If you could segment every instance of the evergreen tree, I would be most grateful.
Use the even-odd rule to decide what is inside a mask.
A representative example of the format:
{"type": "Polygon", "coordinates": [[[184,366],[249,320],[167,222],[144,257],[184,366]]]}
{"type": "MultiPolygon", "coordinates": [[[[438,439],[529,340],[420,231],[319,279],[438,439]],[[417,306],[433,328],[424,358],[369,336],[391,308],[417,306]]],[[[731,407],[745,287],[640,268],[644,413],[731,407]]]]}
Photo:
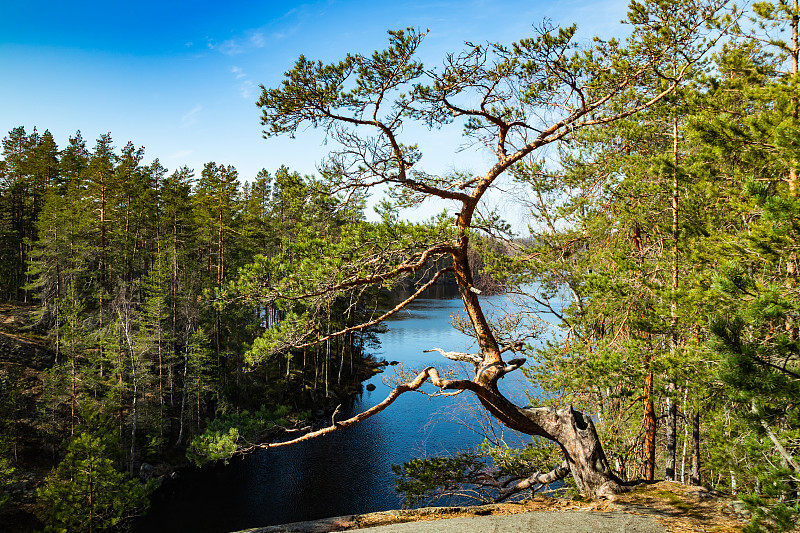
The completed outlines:
{"type": "Polygon", "coordinates": [[[100,427],[90,432],[82,432],[71,441],[64,459],[48,476],[43,487],[37,490],[38,497],[39,515],[51,531],[87,532],[92,533],[117,529],[138,514],[142,513],[148,506],[147,494],[155,488],[151,485],[144,485],[135,479],[129,479],[115,468],[115,463],[109,454],[107,438],[100,427]]]}
{"type": "Polygon", "coordinates": [[[69,142],[65,149],[60,153],[59,168],[60,170],[57,182],[59,192],[63,195],[69,190],[73,190],[82,186],[81,180],[85,179],[84,174],[88,167],[90,155],[85,143],[79,130],[75,135],[69,138],[69,142]]]}
{"type": "MultiPolygon", "coordinates": [[[[337,430],[384,408],[400,393],[419,388],[427,379],[440,388],[470,390],[494,417],[512,429],[554,441],[563,451],[566,466],[584,495],[596,495],[622,489],[602,450],[592,417],[569,408],[517,407],[499,392],[496,381],[525,362],[517,358],[505,363],[502,353],[520,348],[521,339],[508,339],[486,318],[477,294],[469,258],[475,232],[503,233],[504,225],[494,213],[484,211],[484,194],[497,188],[508,173],[543,147],[571,137],[578,131],[624,119],[655,105],[677,88],[710,43],[698,40],[698,32],[720,6],[649,2],[632,4],[629,19],[635,26],[625,46],[616,41],[595,41],[595,49],[572,53],[575,28],[541,28],[536,36],[508,45],[469,45],[461,54],[449,54],[441,71],[426,70],[415,55],[425,35],[414,30],[390,32],[390,46],[371,55],[351,54],[341,61],[327,64],[301,56],[278,88],[264,90],[259,101],[266,136],[293,135],[304,123],[325,129],[336,146],[325,163],[322,181],[325,191],[357,194],[377,185],[387,186],[389,199],[382,205],[383,223],[371,229],[352,228],[338,246],[319,247],[312,238],[290,248],[295,257],[292,271],[269,269],[271,285],[257,284],[257,274],[241,283],[247,297],[292,308],[301,301],[312,310],[330,298],[354,298],[364,286],[390,285],[406,275],[428,269],[431,281],[453,274],[479,351],[476,355],[441,351],[448,358],[473,363],[476,372],[472,380],[442,380],[435,369],[425,369],[414,379],[399,386],[381,406],[316,434],[337,430]],[[483,174],[432,176],[417,168],[421,155],[415,144],[402,142],[405,122],[417,120],[434,128],[449,126],[457,116],[470,143],[490,147],[492,162],[483,174]],[[432,197],[456,204],[451,216],[414,226],[397,223],[398,210],[432,197]],[[666,77],[661,66],[677,59],[666,77]]],[[[315,312],[296,311],[256,342],[253,351],[262,357],[296,348],[326,343],[333,337],[368,328],[405,306],[423,291],[427,284],[418,282],[412,295],[384,315],[332,332],[315,326],[315,312]]]]}
{"type": "Polygon", "coordinates": [[[27,292],[24,288],[29,280],[26,274],[31,245],[37,238],[37,231],[36,221],[41,210],[47,186],[57,175],[56,146],[49,132],[41,136],[35,130],[28,136],[23,126],[14,129],[3,140],[3,164],[0,170],[0,277],[3,281],[0,290],[4,291],[3,299],[27,300],[27,292]]]}
{"type": "Polygon", "coordinates": [[[705,167],[718,169],[717,180],[728,187],[720,196],[738,221],[719,228],[725,233],[716,235],[718,254],[725,259],[716,261],[717,273],[710,291],[716,307],[712,317],[710,347],[720,358],[719,377],[729,388],[730,410],[742,432],[741,445],[725,455],[731,474],[731,489],[747,496],[754,513],[753,530],[761,528],[781,530],[790,528],[798,515],[798,452],[796,444],[800,421],[793,405],[800,361],[798,349],[798,295],[797,291],[798,221],[797,149],[798,113],[798,3],[783,2],[754,4],[754,24],[719,53],[716,72],[707,79],[709,98],[705,111],[691,122],[695,142],[705,167]],[[787,41],[775,38],[773,30],[789,29],[792,37],[787,41]]]}
{"type": "MultiPolygon", "coordinates": [[[[198,301],[194,296],[202,291],[199,276],[193,275],[200,269],[195,252],[195,227],[193,215],[193,199],[191,194],[193,174],[190,169],[184,167],[169,175],[162,181],[158,192],[160,220],[161,224],[159,246],[163,251],[169,276],[169,286],[167,299],[170,321],[168,325],[168,335],[172,342],[166,345],[165,359],[180,361],[179,351],[186,346],[188,337],[197,326],[196,320],[198,301]]],[[[175,394],[175,384],[183,366],[180,362],[175,368],[169,365],[167,381],[171,406],[178,400],[175,394]]]]}
{"type": "Polygon", "coordinates": [[[112,278],[114,273],[110,264],[110,234],[113,218],[114,196],[118,190],[115,178],[114,167],[117,159],[110,134],[105,134],[100,136],[92,153],[86,170],[85,197],[94,219],[92,225],[92,236],[95,252],[88,269],[97,271],[96,278],[92,280],[94,292],[92,297],[98,310],[101,328],[108,323],[105,314],[105,305],[110,299],[112,278]]]}

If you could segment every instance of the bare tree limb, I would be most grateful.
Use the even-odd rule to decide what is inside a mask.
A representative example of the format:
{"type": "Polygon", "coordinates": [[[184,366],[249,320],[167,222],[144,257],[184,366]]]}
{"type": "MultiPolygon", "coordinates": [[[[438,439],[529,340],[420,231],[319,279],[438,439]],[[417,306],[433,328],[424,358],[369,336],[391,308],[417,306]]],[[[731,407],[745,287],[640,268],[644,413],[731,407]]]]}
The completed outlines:
{"type": "Polygon", "coordinates": [[[257,448],[270,448],[288,446],[324,435],[354,425],[383,411],[397,399],[403,393],[417,390],[427,381],[440,388],[471,388],[465,384],[476,385],[471,382],[464,380],[445,380],[441,379],[437,370],[431,366],[421,372],[415,379],[408,383],[402,384],[395,388],[383,401],[369,409],[351,418],[321,429],[291,440],[277,443],[256,444],[237,450],[237,454],[247,453],[257,448]]]}
{"type": "Polygon", "coordinates": [[[461,361],[471,363],[476,366],[481,364],[483,360],[482,356],[478,354],[466,353],[462,352],[446,351],[440,348],[434,348],[423,351],[426,353],[437,351],[446,358],[457,361],[461,361]]]}
{"type": "Polygon", "coordinates": [[[508,361],[508,364],[501,369],[501,376],[506,374],[514,371],[520,368],[526,362],[526,358],[519,358],[508,361]]]}
{"type": "MultiPolygon", "coordinates": [[[[786,449],[772,430],[767,422],[759,417],[760,424],[773,444],[776,450],[787,466],[791,468],[795,472],[800,472],[800,467],[792,455],[786,449]]],[[[752,400],[751,405],[751,412],[758,417],[758,412],[756,407],[755,400],[752,400]]]]}
{"type": "Polygon", "coordinates": [[[519,481],[510,487],[500,488],[498,497],[495,500],[495,502],[500,502],[515,494],[532,487],[535,485],[546,485],[565,478],[570,472],[569,464],[565,461],[549,472],[543,473],[537,472],[525,479],[519,481]]]}

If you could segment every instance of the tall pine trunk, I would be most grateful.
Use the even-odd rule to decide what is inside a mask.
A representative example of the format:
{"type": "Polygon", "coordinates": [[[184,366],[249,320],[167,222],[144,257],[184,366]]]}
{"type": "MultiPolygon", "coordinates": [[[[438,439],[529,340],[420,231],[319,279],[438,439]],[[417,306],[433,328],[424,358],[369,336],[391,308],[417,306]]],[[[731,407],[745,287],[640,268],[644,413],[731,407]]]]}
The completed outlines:
{"type": "MultiPolygon", "coordinates": [[[[675,358],[678,347],[678,320],[676,294],[679,286],[679,210],[678,165],[679,161],[678,144],[678,119],[674,117],[672,126],[673,144],[673,172],[671,205],[672,217],[672,222],[671,226],[673,242],[671,271],[672,277],[672,293],[670,305],[671,318],[670,323],[670,355],[675,358]]],[[[665,479],[671,481],[675,480],[677,436],[677,408],[675,394],[675,384],[670,381],[667,385],[666,457],[665,466],[665,479]]]]}

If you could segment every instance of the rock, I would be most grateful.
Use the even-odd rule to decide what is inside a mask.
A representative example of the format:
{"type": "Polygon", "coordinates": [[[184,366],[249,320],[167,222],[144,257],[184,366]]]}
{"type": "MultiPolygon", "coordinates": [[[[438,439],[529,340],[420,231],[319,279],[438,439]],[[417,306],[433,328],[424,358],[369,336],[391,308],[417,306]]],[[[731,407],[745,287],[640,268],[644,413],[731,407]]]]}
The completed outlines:
{"type": "Polygon", "coordinates": [[[349,516],[342,516],[303,522],[298,522],[287,524],[250,529],[237,533],[326,533],[334,531],[340,531],[353,528],[358,526],[357,515],[351,515],[349,516]]]}
{"type": "Polygon", "coordinates": [[[751,512],[746,508],[746,504],[740,500],[735,500],[730,502],[729,507],[733,512],[741,517],[749,519],[751,516],[751,512]]]}
{"type": "Polygon", "coordinates": [[[148,481],[154,477],[155,473],[155,467],[149,463],[143,462],[139,469],[139,479],[143,481],[148,481]]]}

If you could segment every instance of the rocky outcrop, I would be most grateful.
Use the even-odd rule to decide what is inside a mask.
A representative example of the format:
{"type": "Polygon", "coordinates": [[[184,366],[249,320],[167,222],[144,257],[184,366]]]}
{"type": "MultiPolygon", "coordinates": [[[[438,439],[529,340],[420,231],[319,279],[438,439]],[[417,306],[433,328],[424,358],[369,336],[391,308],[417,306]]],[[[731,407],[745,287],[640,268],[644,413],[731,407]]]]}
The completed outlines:
{"type": "Polygon", "coordinates": [[[41,343],[33,340],[27,339],[18,335],[10,334],[0,331],[0,361],[8,363],[12,363],[32,368],[36,370],[43,370],[50,367],[53,363],[54,359],[54,353],[41,343]]]}
{"type": "MultiPolygon", "coordinates": [[[[555,514],[556,519],[549,521],[557,524],[559,516],[564,517],[566,513],[572,513],[586,531],[605,531],[611,516],[628,525],[618,530],[625,531],[642,530],[627,524],[626,517],[652,518],[652,525],[661,527],[667,531],[740,531],[746,520],[746,516],[737,510],[734,502],[720,493],[701,487],[693,487],[674,482],[660,482],[643,484],[617,497],[616,501],[554,498],[539,496],[520,502],[460,507],[434,507],[415,509],[403,509],[336,517],[319,520],[248,529],[236,533],[323,533],[397,524],[455,518],[464,519],[495,515],[505,515],[529,513],[555,514]]],[[[574,526],[575,519],[561,520],[562,529],[551,527],[532,530],[563,531],[578,531],[574,526]]]]}
{"type": "Polygon", "coordinates": [[[29,305],[18,305],[3,303],[0,307],[0,362],[11,363],[31,368],[35,370],[44,370],[51,367],[56,356],[47,346],[45,341],[31,329],[33,307],[29,305]]]}

